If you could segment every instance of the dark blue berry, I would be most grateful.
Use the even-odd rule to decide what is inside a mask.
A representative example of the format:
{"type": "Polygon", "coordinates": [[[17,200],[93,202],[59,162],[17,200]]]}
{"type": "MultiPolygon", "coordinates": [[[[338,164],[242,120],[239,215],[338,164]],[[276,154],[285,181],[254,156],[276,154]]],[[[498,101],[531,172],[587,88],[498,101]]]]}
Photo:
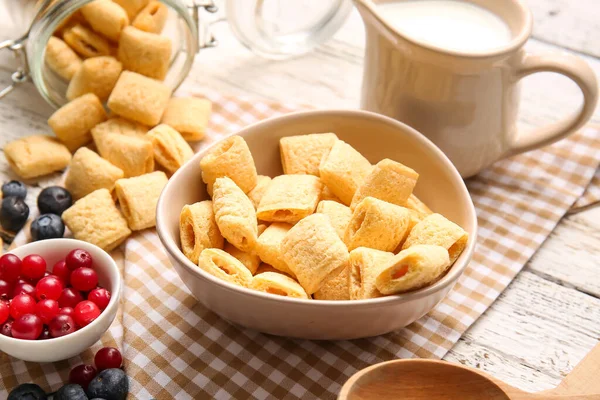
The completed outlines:
{"type": "Polygon", "coordinates": [[[2,191],[3,197],[9,197],[13,196],[18,198],[25,199],[27,194],[27,187],[20,181],[14,180],[7,182],[2,185],[2,191]]]}
{"type": "Polygon", "coordinates": [[[7,400],[46,400],[47,396],[45,392],[38,385],[30,383],[26,383],[18,386],[9,393],[7,400]]]}
{"type": "Polygon", "coordinates": [[[60,216],[53,214],[43,214],[33,221],[31,225],[31,236],[33,241],[57,238],[62,238],[65,230],[65,226],[60,216]]]}
{"type": "Polygon", "coordinates": [[[81,385],[75,384],[68,384],[61,387],[56,393],[53,398],[55,400],[89,400],[84,390],[81,385]]]}
{"type": "Polygon", "coordinates": [[[129,389],[129,384],[128,379],[123,370],[116,368],[112,368],[101,371],[88,385],[87,393],[90,398],[101,398],[107,400],[125,400],[129,389]]]}
{"type": "Polygon", "coordinates": [[[26,222],[29,216],[29,208],[23,199],[15,197],[7,197],[2,200],[2,204],[0,210],[0,223],[5,230],[13,232],[16,232],[20,230],[26,222]]]}
{"type": "Polygon", "coordinates": [[[37,202],[38,204],[38,208],[42,214],[55,214],[60,216],[67,209],[72,206],[72,198],[70,193],[64,188],[57,186],[44,188],[39,194],[37,202]]]}

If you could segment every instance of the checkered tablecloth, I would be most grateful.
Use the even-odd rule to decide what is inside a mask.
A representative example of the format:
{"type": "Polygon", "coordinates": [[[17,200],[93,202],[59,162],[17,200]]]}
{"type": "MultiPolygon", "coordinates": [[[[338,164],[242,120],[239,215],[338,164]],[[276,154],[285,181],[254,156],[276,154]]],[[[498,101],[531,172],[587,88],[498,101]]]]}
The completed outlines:
{"type": "MultiPolygon", "coordinates": [[[[397,358],[414,357],[441,358],[508,285],[573,205],[580,209],[600,200],[600,175],[596,174],[594,187],[587,189],[600,163],[600,130],[588,127],[567,139],[547,148],[499,162],[467,183],[477,209],[480,227],[477,248],[472,262],[448,297],[426,316],[403,330],[375,338],[349,341],[321,342],[274,337],[231,325],[198,303],[191,295],[170,264],[155,232],[151,229],[134,235],[114,255],[122,267],[125,283],[120,314],[102,341],[79,357],[54,364],[27,363],[1,355],[0,360],[0,399],[18,383],[33,381],[48,389],[56,389],[66,381],[70,367],[83,362],[91,362],[94,351],[103,345],[116,345],[123,350],[126,371],[131,378],[131,398],[182,399],[308,398],[333,399],[346,379],[358,370],[374,363],[397,358]]],[[[207,94],[214,104],[209,137],[199,147],[204,146],[255,121],[294,110],[296,106],[207,94]]],[[[16,243],[22,243],[27,238],[19,236],[16,243]]]]}

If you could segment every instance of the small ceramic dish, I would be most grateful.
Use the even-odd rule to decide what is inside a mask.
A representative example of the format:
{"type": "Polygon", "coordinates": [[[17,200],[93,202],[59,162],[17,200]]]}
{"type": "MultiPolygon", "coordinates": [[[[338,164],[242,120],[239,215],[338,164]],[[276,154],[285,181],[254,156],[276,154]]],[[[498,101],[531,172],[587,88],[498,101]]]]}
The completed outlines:
{"type": "Polygon", "coordinates": [[[476,239],[477,223],[475,209],[466,187],[455,167],[437,147],[417,131],[395,120],[370,112],[355,110],[325,110],[294,113],[256,123],[238,132],[247,142],[252,153],[259,174],[274,176],[283,174],[280,160],[279,141],[282,137],[309,133],[332,132],[355,148],[373,163],[388,158],[404,163],[420,174],[415,194],[435,211],[442,214],[465,229],[470,235],[467,247],[444,277],[428,287],[404,294],[364,300],[342,301],[322,301],[288,298],[255,291],[227,283],[205,272],[188,260],[180,250],[179,217],[182,206],[210,198],[202,181],[199,163],[206,150],[196,155],[173,175],[163,191],[157,206],[157,231],[175,269],[195,297],[208,308],[231,322],[266,333],[299,338],[328,340],[361,338],[379,335],[405,327],[424,315],[443,299],[459,278],[472,257],[476,239]]]}
{"type": "Polygon", "coordinates": [[[63,238],[64,239],[52,239],[34,242],[21,246],[9,252],[22,259],[29,254],[37,254],[43,257],[47,263],[47,270],[51,270],[55,263],[63,259],[71,250],[79,248],[88,251],[94,260],[94,268],[98,275],[100,286],[108,289],[111,293],[111,298],[107,307],[98,318],[88,325],[70,334],[61,337],[44,340],[24,340],[0,335],[0,350],[15,358],[32,362],[53,362],[67,359],[79,354],[97,342],[108,329],[112,323],[116,315],[122,288],[122,279],[118,267],[110,255],[96,246],[79,240],[63,238]]]}

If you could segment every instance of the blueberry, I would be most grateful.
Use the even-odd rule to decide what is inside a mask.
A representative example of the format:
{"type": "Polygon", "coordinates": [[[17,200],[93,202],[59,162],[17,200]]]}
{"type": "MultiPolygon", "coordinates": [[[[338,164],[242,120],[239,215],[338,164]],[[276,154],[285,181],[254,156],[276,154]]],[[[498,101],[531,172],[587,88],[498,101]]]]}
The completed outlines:
{"type": "Polygon", "coordinates": [[[54,395],[53,400],[89,400],[84,390],[81,385],[75,384],[68,384],[61,387],[54,395]]]}
{"type": "Polygon", "coordinates": [[[62,220],[58,215],[52,214],[43,214],[33,221],[31,225],[31,236],[33,241],[57,238],[62,238],[65,230],[65,226],[62,220]]]}
{"type": "Polygon", "coordinates": [[[13,389],[9,394],[7,400],[46,400],[47,396],[45,392],[38,385],[30,383],[25,383],[27,384],[22,384],[13,389]]]}
{"type": "Polygon", "coordinates": [[[7,182],[2,185],[2,191],[3,197],[9,197],[13,196],[18,198],[25,199],[27,194],[27,187],[20,181],[14,180],[7,182]]]}
{"type": "Polygon", "coordinates": [[[125,400],[129,389],[129,384],[127,376],[121,369],[116,368],[112,368],[101,371],[88,385],[87,393],[90,398],[101,398],[107,400],[125,400]]]}
{"type": "Polygon", "coordinates": [[[7,197],[2,200],[2,204],[0,210],[0,223],[5,230],[15,232],[19,231],[23,227],[29,216],[29,208],[23,199],[15,197],[7,197]]]}
{"type": "Polygon", "coordinates": [[[67,209],[72,205],[72,198],[70,193],[64,188],[57,186],[44,188],[39,194],[37,202],[38,204],[38,208],[42,214],[55,214],[60,216],[67,209]]]}

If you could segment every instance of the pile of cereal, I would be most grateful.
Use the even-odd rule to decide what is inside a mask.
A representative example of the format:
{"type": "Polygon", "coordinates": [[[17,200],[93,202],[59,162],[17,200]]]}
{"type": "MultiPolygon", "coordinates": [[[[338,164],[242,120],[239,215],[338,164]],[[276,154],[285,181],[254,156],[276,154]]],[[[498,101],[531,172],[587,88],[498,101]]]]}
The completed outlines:
{"type": "Polygon", "coordinates": [[[62,214],[65,225],[71,230],[75,238],[95,244],[108,251],[119,245],[134,231],[154,227],[156,203],[169,174],[173,173],[194,155],[189,141],[203,140],[212,107],[211,101],[199,98],[172,98],[171,89],[162,82],[168,71],[171,54],[171,40],[160,35],[167,18],[168,8],[159,1],[137,0],[95,0],[71,15],[57,30],[46,46],[45,60],[49,68],[69,83],[66,95],[69,101],[49,118],[48,124],[56,136],[34,135],[9,143],[4,150],[8,163],[17,175],[26,180],[68,168],[64,185],[76,202],[62,214]],[[112,198],[115,191],[119,207],[112,198]],[[110,111],[110,115],[105,111],[104,102],[110,111]]]}
{"type": "Polygon", "coordinates": [[[251,152],[242,136],[232,136],[215,145],[201,160],[202,178],[212,199],[184,206],[180,216],[180,236],[182,253],[191,261],[207,272],[228,282],[271,294],[307,299],[328,300],[352,300],[374,298],[418,289],[437,281],[456,260],[467,244],[468,234],[463,229],[440,214],[434,213],[412,193],[419,174],[401,163],[386,158],[373,165],[355,149],[332,133],[316,133],[282,138],[279,144],[284,175],[272,177],[258,175],[251,152]]]}

